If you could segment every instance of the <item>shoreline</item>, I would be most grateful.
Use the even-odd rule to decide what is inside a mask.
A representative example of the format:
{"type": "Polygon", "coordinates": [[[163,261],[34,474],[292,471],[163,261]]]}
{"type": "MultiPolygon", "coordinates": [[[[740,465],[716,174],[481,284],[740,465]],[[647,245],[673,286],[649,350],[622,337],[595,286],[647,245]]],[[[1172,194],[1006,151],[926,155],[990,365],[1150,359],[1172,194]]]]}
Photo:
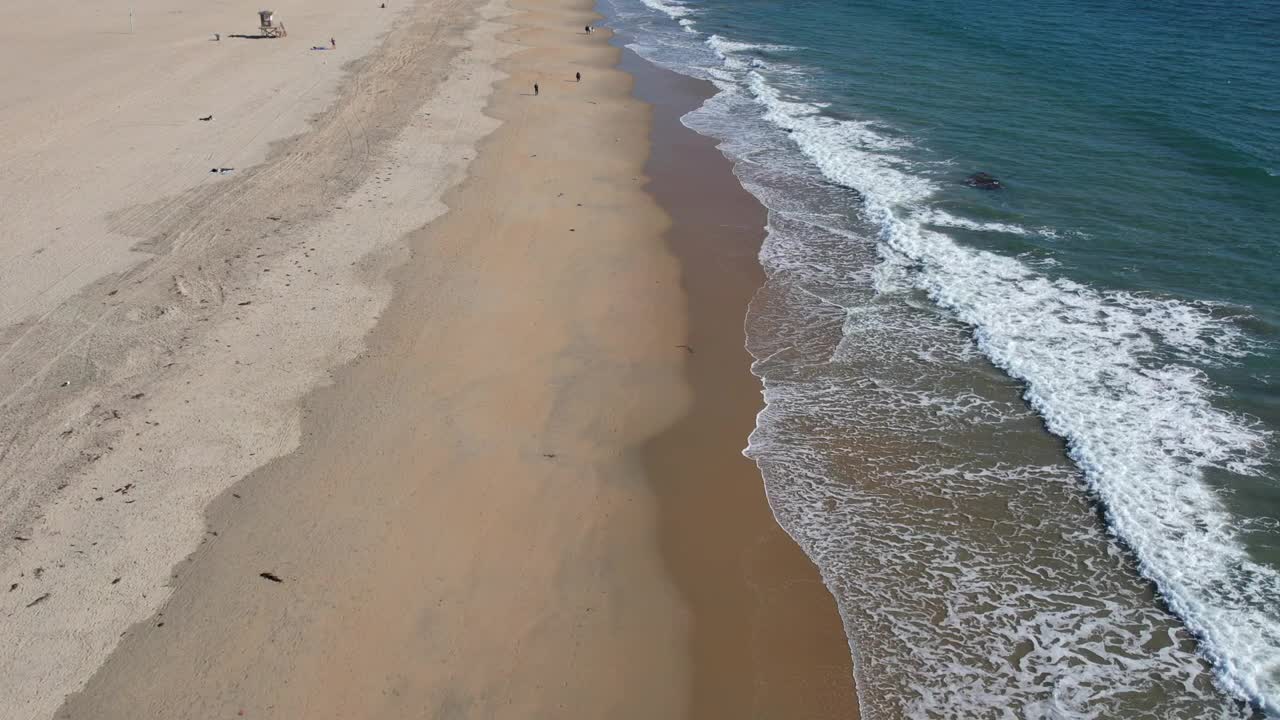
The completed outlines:
{"type": "Polygon", "coordinates": [[[766,279],[757,259],[767,219],[765,209],[737,181],[715,141],[681,125],[680,117],[700,105],[714,90],[709,84],[662,69],[627,49],[619,65],[638,79],[636,95],[652,105],[655,114],[646,188],[673,219],[664,241],[681,263],[689,326],[687,375],[694,391],[690,411],[644,446],[645,464],[658,497],[661,543],[667,566],[692,607],[693,690],[689,718],[754,717],[858,718],[850,651],[834,600],[812,562],[775,520],[758,467],[742,453],[762,404],[760,382],[751,372],[744,327],[747,305],[766,279]],[[725,594],[741,595],[739,602],[725,603],[725,594]]]}

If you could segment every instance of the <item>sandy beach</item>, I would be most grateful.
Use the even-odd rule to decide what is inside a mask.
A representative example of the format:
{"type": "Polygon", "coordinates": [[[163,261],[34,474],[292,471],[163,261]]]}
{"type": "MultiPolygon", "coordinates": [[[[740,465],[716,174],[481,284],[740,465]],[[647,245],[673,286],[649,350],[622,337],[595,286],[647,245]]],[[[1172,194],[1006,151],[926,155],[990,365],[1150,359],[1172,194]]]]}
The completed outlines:
{"type": "Polygon", "coordinates": [[[139,3],[133,32],[87,5],[56,24],[32,2],[0,10],[7,27],[29,23],[43,33],[1,44],[6,61],[32,53],[66,86],[53,93],[18,71],[3,75],[4,125],[0,187],[7,211],[2,272],[0,510],[0,637],[0,718],[417,717],[853,717],[848,651],[833,603],[808,561],[772,520],[755,467],[739,454],[760,399],[742,347],[742,312],[760,278],[754,259],[764,215],[735,184],[713,146],[674,120],[699,91],[627,68],[604,32],[582,32],[596,17],[584,0],[426,1],[383,9],[296,1],[274,8],[290,29],[283,41],[232,38],[257,16],[194,3],[175,13],[139,3]],[[683,205],[696,166],[718,190],[683,205]],[[733,227],[707,235],[721,213],[737,213],[733,227]],[[150,84],[137,67],[161,68],[150,84]]]}

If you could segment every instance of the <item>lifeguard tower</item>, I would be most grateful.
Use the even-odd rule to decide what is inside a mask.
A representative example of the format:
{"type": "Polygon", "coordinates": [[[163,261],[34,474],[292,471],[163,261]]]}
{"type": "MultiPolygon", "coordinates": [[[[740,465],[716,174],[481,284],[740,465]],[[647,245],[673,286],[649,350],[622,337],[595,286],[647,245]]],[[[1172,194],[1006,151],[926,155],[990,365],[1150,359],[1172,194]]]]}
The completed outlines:
{"type": "Polygon", "coordinates": [[[263,37],[276,38],[286,37],[287,33],[283,24],[275,20],[273,10],[260,10],[258,12],[260,19],[260,32],[263,37]]]}

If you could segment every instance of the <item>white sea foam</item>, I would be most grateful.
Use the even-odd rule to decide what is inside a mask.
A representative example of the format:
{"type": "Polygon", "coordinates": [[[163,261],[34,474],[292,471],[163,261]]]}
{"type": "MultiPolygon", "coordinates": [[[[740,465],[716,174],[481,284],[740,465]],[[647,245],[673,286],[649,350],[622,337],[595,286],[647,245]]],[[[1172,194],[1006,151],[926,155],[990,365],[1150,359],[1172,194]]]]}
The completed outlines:
{"type": "Polygon", "coordinates": [[[721,59],[727,59],[731,53],[753,50],[758,46],[748,43],[743,43],[728,40],[716,34],[712,34],[705,40],[706,44],[714,50],[721,59]]]}
{"type": "Polygon", "coordinates": [[[714,50],[718,56],[724,59],[735,53],[754,52],[784,52],[797,50],[794,46],[778,44],[767,44],[747,43],[729,40],[717,34],[712,34],[705,40],[706,44],[714,50]]]}
{"type": "Polygon", "coordinates": [[[728,40],[716,34],[711,34],[704,42],[715,54],[723,64],[724,68],[731,71],[738,71],[754,68],[772,68],[771,64],[753,54],[761,52],[783,52],[795,50],[792,46],[773,44],[757,44],[745,43],[728,40]]]}
{"type": "Polygon", "coordinates": [[[643,4],[654,10],[658,11],[673,19],[679,20],[693,14],[695,10],[676,0],[641,0],[643,4]]]}
{"type": "MultiPolygon", "coordinates": [[[[1247,340],[1235,326],[1214,317],[1210,307],[1131,293],[1108,292],[1040,274],[1015,259],[962,246],[944,234],[926,228],[942,216],[926,204],[935,190],[925,178],[905,170],[870,124],[824,117],[813,105],[786,100],[757,73],[750,81],[767,119],[784,128],[826,176],[863,194],[867,218],[879,227],[882,260],[878,288],[884,292],[917,287],[973,328],[979,346],[994,363],[1026,385],[1025,396],[1052,432],[1066,439],[1070,453],[1103,503],[1115,532],[1135,551],[1142,571],[1157,582],[1170,607],[1202,638],[1202,647],[1226,687],[1273,713],[1280,711],[1280,576],[1274,570],[1253,560],[1236,534],[1237,522],[1205,482],[1205,472],[1258,473],[1269,436],[1255,423],[1214,406],[1215,390],[1195,366],[1157,360],[1162,345],[1189,361],[1224,362],[1248,352],[1247,340]]],[[[970,229],[997,229],[974,223],[970,229]]]]}
{"type": "Polygon", "coordinates": [[[959,217],[938,209],[922,208],[916,214],[919,221],[924,224],[940,227],[947,227],[986,232],[995,232],[1023,236],[1037,234],[1018,225],[998,222],[981,222],[959,217]]]}

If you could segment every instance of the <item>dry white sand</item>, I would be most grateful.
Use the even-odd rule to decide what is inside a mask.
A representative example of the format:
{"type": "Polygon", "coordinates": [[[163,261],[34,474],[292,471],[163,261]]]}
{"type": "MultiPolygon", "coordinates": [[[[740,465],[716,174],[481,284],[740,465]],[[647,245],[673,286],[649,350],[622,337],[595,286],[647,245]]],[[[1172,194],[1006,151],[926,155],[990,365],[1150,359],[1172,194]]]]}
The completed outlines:
{"type": "Polygon", "coordinates": [[[0,6],[0,451],[0,719],[45,718],[103,662],[127,627],[150,616],[170,594],[170,570],[203,541],[203,511],[212,498],[257,467],[299,445],[299,399],[355,354],[391,294],[384,270],[404,257],[403,235],[442,212],[441,194],[462,178],[476,142],[498,124],[480,113],[496,75],[490,63],[509,49],[495,40],[494,6],[460,0],[395,0],[386,8],[343,0],[279,0],[273,7],[290,32],[285,40],[231,38],[256,32],[256,6],[201,0],[137,0],[131,3],[9,1],[0,6]],[[334,37],[337,50],[312,51],[334,37]]]}

